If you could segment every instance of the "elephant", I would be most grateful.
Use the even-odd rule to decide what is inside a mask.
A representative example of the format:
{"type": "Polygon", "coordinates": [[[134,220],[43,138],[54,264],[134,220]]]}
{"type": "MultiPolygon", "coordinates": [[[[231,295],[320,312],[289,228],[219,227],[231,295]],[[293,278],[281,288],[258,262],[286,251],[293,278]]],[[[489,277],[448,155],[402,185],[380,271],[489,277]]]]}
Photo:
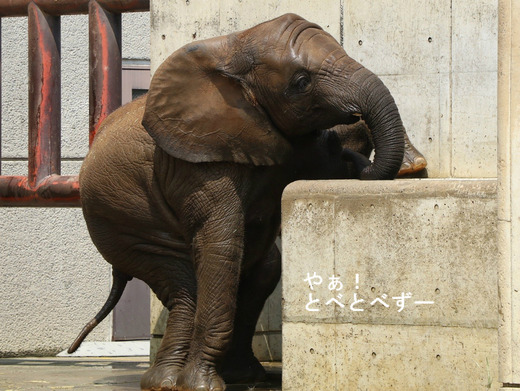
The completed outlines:
{"type": "Polygon", "coordinates": [[[405,132],[394,98],[377,76],[348,56],[340,44],[320,27],[294,14],[288,14],[240,32],[188,44],[171,54],[157,70],[146,95],[118,109],[104,120],[80,171],[80,191],[83,213],[92,241],[113,269],[113,287],[105,306],[85,328],[69,350],[74,351],[91,329],[109,313],[119,298],[127,281],[134,277],[146,282],[169,312],[165,334],[153,365],[144,374],[140,383],[143,390],[225,390],[225,381],[260,381],[266,373],[252,352],[251,343],[256,323],[263,305],[280,278],[280,255],[274,243],[280,229],[280,201],[285,185],[299,179],[357,178],[391,180],[399,173],[405,151],[405,132]],[[367,158],[373,146],[375,154],[372,162],[367,158]]]}

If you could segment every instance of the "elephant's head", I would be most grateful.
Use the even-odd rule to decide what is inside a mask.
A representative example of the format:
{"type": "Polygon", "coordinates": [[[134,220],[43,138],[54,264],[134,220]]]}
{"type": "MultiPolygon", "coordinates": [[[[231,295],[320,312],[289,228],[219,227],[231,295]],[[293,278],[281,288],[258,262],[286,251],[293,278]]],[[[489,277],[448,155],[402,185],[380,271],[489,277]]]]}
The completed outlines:
{"type": "Polygon", "coordinates": [[[262,165],[282,164],[291,154],[291,139],[310,132],[356,121],[361,115],[371,130],[375,149],[374,162],[363,171],[361,177],[367,179],[389,179],[395,177],[402,162],[404,146],[404,130],[394,99],[379,78],[348,56],[339,43],[319,27],[292,13],[244,31],[225,36],[192,43],[173,53],[158,69],[152,81],[143,120],[143,124],[159,146],[175,157],[193,162],[224,161],[262,165]]]}

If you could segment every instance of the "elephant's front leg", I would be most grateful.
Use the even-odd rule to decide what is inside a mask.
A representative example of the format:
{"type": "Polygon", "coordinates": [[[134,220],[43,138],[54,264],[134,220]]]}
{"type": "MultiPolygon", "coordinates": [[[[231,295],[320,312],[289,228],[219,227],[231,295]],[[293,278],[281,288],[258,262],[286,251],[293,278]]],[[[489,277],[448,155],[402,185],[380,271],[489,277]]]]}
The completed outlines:
{"type": "Polygon", "coordinates": [[[226,388],[224,382],[217,372],[216,368],[229,347],[232,337],[241,262],[243,254],[243,216],[239,211],[229,211],[229,205],[222,205],[218,213],[207,220],[195,235],[193,243],[193,252],[195,271],[197,282],[197,299],[193,338],[186,365],[179,375],[177,381],[178,390],[215,391],[222,391],[226,388]]]}

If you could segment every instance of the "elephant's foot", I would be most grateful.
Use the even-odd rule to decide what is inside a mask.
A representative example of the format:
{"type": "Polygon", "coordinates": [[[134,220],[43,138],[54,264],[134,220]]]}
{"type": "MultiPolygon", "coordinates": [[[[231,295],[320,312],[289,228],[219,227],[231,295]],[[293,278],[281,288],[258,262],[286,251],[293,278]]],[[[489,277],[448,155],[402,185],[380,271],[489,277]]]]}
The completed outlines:
{"type": "Polygon", "coordinates": [[[206,364],[200,363],[194,363],[192,362],[187,364],[183,370],[179,374],[177,378],[176,390],[181,391],[224,391],[226,387],[223,379],[219,376],[214,368],[206,364]]]}
{"type": "Polygon", "coordinates": [[[227,384],[253,384],[262,382],[266,380],[266,371],[255,356],[251,353],[245,357],[243,356],[227,357],[225,363],[224,363],[220,372],[220,373],[227,384]]]}
{"type": "Polygon", "coordinates": [[[163,364],[153,364],[145,373],[141,379],[141,389],[144,391],[159,391],[174,390],[177,382],[178,374],[181,372],[182,368],[178,366],[167,365],[163,364]]]}
{"type": "Polygon", "coordinates": [[[413,145],[410,141],[407,135],[405,133],[405,150],[402,164],[400,169],[398,173],[398,177],[406,175],[415,174],[421,171],[426,168],[427,162],[425,158],[413,145]]]}

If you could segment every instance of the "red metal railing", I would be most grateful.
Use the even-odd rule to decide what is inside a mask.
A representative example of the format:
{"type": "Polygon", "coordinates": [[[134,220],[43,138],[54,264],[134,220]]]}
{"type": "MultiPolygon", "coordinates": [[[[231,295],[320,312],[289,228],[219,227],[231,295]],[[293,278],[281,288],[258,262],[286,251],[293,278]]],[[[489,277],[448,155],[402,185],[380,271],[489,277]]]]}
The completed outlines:
{"type": "Polygon", "coordinates": [[[29,46],[29,141],[28,176],[0,176],[0,206],[79,206],[79,185],[77,176],[60,176],[61,156],[61,110],[60,27],[60,15],[79,14],[89,13],[90,90],[89,103],[89,139],[91,143],[101,122],[121,104],[121,12],[149,11],[149,0],[0,0],[0,17],[11,16],[28,16],[29,46]]]}

